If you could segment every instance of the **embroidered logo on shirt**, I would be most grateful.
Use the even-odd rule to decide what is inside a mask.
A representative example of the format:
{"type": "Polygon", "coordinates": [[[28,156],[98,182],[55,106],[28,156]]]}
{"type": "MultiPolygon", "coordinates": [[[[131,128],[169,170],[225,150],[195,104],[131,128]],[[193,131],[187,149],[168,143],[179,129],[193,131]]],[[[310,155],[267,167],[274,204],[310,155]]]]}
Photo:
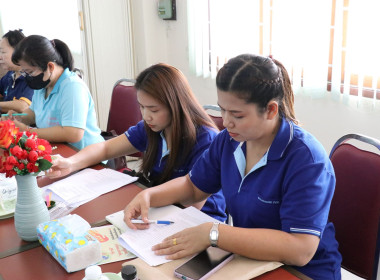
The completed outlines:
{"type": "Polygon", "coordinates": [[[268,204],[278,204],[281,202],[278,200],[265,200],[258,196],[258,199],[262,202],[268,204]]]}

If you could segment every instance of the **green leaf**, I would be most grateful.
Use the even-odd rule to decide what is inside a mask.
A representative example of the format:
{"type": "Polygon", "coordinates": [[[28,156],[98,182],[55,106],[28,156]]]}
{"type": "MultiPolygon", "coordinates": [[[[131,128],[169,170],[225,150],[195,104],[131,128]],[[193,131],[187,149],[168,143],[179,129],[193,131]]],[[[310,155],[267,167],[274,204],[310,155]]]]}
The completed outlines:
{"type": "Polygon", "coordinates": [[[19,140],[18,144],[19,144],[20,147],[24,149],[25,147],[25,145],[27,138],[24,134],[19,140]]]}
{"type": "Polygon", "coordinates": [[[38,160],[39,170],[41,171],[48,170],[52,165],[53,164],[49,161],[45,159],[40,159],[38,160]]]}

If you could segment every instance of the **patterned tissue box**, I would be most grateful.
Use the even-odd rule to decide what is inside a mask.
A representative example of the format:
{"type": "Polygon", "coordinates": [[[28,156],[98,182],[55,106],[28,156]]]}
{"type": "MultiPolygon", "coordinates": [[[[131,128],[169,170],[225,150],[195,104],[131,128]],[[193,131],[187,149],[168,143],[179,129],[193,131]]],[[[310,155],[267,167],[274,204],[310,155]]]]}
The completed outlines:
{"type": "Polygon", "coordinates": [[[102,260],[101,246],[99,242],[86,231],[83,235],[74,236],[59,220],[52,220],[38,225],[37,229],[37,233],[39,241],[54,258],[65,268],[67,272],[74,272],[85,268],[90,265],[97,263],[102,260]]]}

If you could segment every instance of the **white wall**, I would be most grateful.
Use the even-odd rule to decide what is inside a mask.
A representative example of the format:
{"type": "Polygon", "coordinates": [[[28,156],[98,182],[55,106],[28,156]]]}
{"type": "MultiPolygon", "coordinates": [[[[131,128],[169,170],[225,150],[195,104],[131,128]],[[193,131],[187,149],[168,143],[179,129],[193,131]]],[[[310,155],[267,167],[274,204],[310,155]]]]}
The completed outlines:
{"type": "Polygon", "coordinates": [[[82,7],[84,12],[85,34],[85,38],[87,45],[87,56],[89,83],[90,90],[94,99],[97,112],[99,125],[102,130],[106,129],[108,120],[109,108],[113,86],[116,81],[122,78],[131,78],[133,75],[134,63],[132,54],[134,50],[130,48],[132,38],[129,17],[129,10],[130,8],[128,0],[110,0],[104,1],[82,0],[82,7]]]}
{"type": "MultiPolygon", "coordinates": [[[[136,73],[138,73],[150,65],[159,62],[164,62],[172,65],[180,69],[187,77],[193,90],[202,104],[216,104],[216,92],[215,81],[194,76],[189,73],[189,68],[187,48],[188,47],[186,9],[186,0],[177,0],[177,21],[165,21],[160,19],[157,14],[157,1],[147,0],[132,0],[134,37],[136,58],[136,73]]],[[[295,100],[296,116],[302,123],[304,128],[316,136],[324,146],[328,153],[337,139],[347,133],[360,133],[380,139],[380,131],[379,127],[380,113],[354,109],[330,98],[318,99],[313,99],[307,96],[297,95],[295,100]]]]}

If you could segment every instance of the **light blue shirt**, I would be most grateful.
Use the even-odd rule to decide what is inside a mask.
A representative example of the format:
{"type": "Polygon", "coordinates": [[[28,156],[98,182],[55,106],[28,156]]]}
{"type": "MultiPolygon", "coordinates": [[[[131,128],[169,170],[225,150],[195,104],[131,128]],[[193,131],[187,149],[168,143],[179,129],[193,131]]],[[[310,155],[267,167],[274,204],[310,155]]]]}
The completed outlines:
{"type": "Polygon", "coordinates": [[[57,126],[70,127],[74,127],[84,129],[84,135],[81,140],[75,143],[69,143],[77,148],[81,149],[91,144],[104,141],[103,137],[100,135],[101,131],[97,124],[96,114],[92,97],[87,86],[77,75],[66,68],[57,81],[47,99],[45,99],[45,95],[46,89],[35,90],[32,102],[30,109],[34,112],[36,124],[38,128],[45,128],[57,126]]]}

